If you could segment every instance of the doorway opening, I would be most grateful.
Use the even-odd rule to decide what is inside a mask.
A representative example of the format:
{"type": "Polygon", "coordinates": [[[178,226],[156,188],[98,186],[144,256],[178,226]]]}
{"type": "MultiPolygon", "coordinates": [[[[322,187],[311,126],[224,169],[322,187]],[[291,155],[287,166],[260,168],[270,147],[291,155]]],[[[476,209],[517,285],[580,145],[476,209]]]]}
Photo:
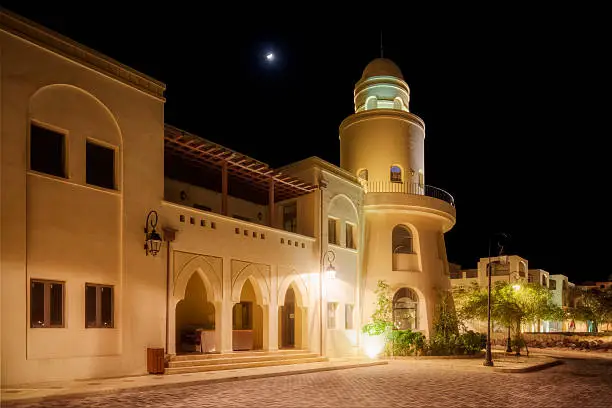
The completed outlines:
{"type": "Polygon", "coordinates": [[[202,346],[202,339],[214,339],[215,333],[215,309],[214,304],[208,301],[207,293],[204,283],[198,274],[194,273],[187,283],[184,298],[177,303],[175,314],[176,340],[176,354],[208,352],[214,352],[202,346]]]}
{"type": "Polygon", "coordinates": [[[263,307],[258,303],[254,288],[249,279],[247,279],[244,284],[241,292],[240,301],[233,306],[232,345],[233,351],[254,350],[259,350],[263,349],[263,307]]]}
{"type": "Polygon", "coordinates": [[[292,287],[289,287],[285,296],[284,306],[281,306],[280,316],[281,322],[281,348],[295,348],[296,344],[296,314],[295,293],[292,287]]]}

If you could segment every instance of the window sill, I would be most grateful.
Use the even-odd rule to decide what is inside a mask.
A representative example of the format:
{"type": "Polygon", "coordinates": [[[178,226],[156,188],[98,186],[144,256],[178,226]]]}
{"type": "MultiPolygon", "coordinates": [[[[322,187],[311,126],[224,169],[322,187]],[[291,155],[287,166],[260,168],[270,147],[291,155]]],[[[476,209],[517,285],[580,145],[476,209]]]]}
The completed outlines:
{"type": "Polygon", "coordinates": [[[85,187],[103,192],[104,192],[116,195],[120,195],[120,191],[116,188],[109,188],[96,185],[92,184],[85,183],[84,186],[85,187]]]}

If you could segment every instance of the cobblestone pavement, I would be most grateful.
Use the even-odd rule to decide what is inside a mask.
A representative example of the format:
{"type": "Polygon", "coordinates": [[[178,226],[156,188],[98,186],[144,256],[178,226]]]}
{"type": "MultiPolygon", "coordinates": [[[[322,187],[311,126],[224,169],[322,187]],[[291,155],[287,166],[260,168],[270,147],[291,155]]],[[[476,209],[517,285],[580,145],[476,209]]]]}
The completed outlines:
{"type": "Polygon", "coordinates": [[[130,407],[322,407],[388,407],[411,406],[434,407],[556,407],[610,407],[612,403],[612,360],[587,360],[567,359],[563,365],[532,373],[512,374],[493,372],[471,360],[414,360],[392,361],[389,365],[220,383],[183,386],[178,388],[162,388],[151,390],[132,390],[96,396],[39,402],[10,404],[11,407],[61,408],[130,407]]]}

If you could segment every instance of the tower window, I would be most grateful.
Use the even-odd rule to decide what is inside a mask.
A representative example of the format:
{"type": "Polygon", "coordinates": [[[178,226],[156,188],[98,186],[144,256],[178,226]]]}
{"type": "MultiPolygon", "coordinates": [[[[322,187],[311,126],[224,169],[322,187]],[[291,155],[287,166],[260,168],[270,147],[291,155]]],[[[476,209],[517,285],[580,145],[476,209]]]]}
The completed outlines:
{"type": "Polygon", "coordinates": [[[390,181],[396,183],[401,183],[402,181],[402,171],[400,167],[395,165],[390,167],[390,181]]]}
{"type": "Polygon", "coordinates": [[[377,100],[376,96],[371,96],[367,98],[366,103],[365,109],[368,110],[376,109],[377,107],[377,100]]]}
{"type": "Polygon", "coordinates": [[[411,232],[408,227],[402,225],[398,225],[393,229],[392,236],[392,250],[393,254],[413,254],[413,240],[411,232]]]}
{"type": "Polygon", "coordinates": [[[59,177],[66,178],[66,168],[65,135],[61,133],[42,127],[32,123],[30,130],[30,169],[36,171],[59,177]]]}
{"type": "Polygon", "coordinates": [[[403,110],[403,100],[402,102],[401,98],[395,98],[394,100],[393,109],[398,110],[403,110]]]}
{"type": "Polygon", "coordinates": [[[418,297],[415,291],[405,287],[398,290],[393,297],[393,321],[395,326],[400,330],[413,330],[418,328],[418,297]]]}

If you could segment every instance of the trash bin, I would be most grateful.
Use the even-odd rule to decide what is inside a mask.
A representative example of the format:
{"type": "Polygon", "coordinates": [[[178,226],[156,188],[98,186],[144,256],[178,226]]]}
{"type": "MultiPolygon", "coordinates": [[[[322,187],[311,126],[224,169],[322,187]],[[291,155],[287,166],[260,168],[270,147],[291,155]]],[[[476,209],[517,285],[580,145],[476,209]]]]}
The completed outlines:
{"type": "Polygon", "coordinates": [[[165,358],[165,352],[164,348],[147,348],[147,370],[149,374],[164,374],[165,358]]]}

